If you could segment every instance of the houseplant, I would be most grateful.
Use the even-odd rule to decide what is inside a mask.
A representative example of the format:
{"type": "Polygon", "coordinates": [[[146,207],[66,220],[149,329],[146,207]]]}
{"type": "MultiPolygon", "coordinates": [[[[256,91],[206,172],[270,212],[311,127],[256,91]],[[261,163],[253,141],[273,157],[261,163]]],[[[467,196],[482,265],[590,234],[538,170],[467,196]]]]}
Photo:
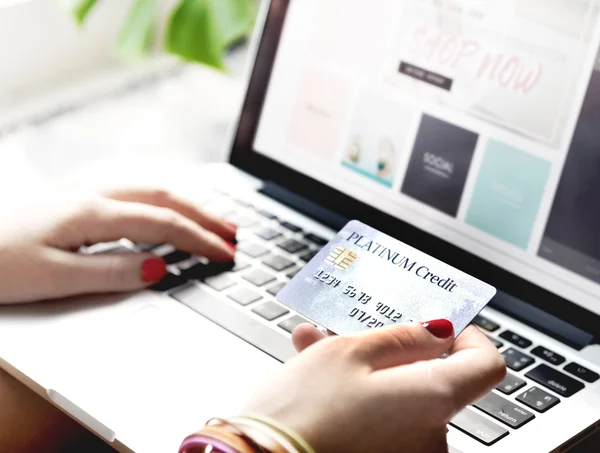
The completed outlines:
{"type": "MultiPolygon", "coordinates": [[[[224,57],[231,45],[247,37],[253,27],[259,0],[176,0],[169,13],[164,29],[163,46],[166,51],[188,61],[197,62],[222,70],[224,69],[224,57]]],[[[121,29],[116,41],[117,54],[126,59],[137,59],[146,57],[154,46],[160,24],[158,12],[160,0],[132,0],[130,9],[123,21],[121,29]]],[[[82,27],[96,5],[104,0],[68,0],[68,9],[75,19],[82,27]]]]}

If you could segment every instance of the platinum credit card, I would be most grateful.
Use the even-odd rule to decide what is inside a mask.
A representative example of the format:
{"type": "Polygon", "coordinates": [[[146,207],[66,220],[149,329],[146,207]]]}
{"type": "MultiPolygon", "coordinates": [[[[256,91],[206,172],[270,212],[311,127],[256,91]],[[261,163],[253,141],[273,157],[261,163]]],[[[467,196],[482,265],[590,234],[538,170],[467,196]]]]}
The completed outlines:
{"type": "Polygon", "coordinates": [[[358,221],[352,220],[276,295],[278,301],[314,322],[340,335],[349,334],[405,322],[419,322],[445,318],[453,323],[456,335],[460,334],[493,297],[496,292],[495,288],[447,264],[358,221]]]}

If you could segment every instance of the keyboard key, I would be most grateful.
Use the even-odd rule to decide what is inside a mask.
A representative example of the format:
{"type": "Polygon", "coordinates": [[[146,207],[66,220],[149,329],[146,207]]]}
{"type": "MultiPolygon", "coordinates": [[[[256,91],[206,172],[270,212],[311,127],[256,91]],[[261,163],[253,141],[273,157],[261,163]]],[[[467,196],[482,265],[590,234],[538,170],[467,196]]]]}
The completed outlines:
{"type": "Polygon", "coordinates": [[[511,369],[515,371],[520,371],[531,365],[535,363],[535,359],[513,348],[510,348],[501,353],[504,357],[507,366],[511,369]]]}
{"type": "Polygon", "coordinates": [[[323,246],[327,244],[328,242],[327,240],[317,235],[311,233],[307,233],[304,237],[305,237],[305,239],[319,246],[323,246]]]}
{"type": "Polygon", "coordinates": [[[272,228],[267,227],[257,230],[255,233],[257,236],[267,241],[269,241],[279,237],[283,235],[278,231],[272,228]]]}
{"type": "Polygon", "coordinates": [[[473,405],[478,409],[499,421],[515,429],[519,428],[535,418],[535,415],[527,410],[494,393],[490,393],[484,397],[473,405]]]}
{"type": "Polygon", "coordinates": [[[206,264],[198,262],[189,266],[184,266],[180,267],[181,275],[189,279],[202,280],[207,277],[211,276],[208,271],[206,264]]]}
{"type": "Polygon", "coordinates": [[[600,378],[599,374],[573,362],[565,366],[564,370],[569,373],[589,383],[592,383],[596,381],[600,378]]]}
{"type": "Polygon", "coordinates": [[[245,269],[249,267],[251,265],[247,262],[243,261],[236,258],[235,263],[232,269],[230,270],[233,272],[237,272],[245,269]]]}
{"type": "Polygon", "coordinates": [[[294,262],[288,259],[278,255],[272,255],[263,261],[263,264],[279,272],[289,268],[293,266],[294,262]]]}
{"type": "Polygon", "coordinates": [[[277,220],[277,216],[265,210],[259,210],[258,213],[259,214],[264,217],[271,220],[277,220]]]}
{"type": "Polygon", "coordinates": [[[294,330],[294,328],[301,324],[305,323],[309,323],[307,320],[302,317],[298,315],[295,315],[279,323],[278,326],[290,333],[294,330]]]}
{"type": "Polygon", "coordinates": [[[305,262],[309,262],[311,260],[317,255],[318,251],[309,251],[299,256],[300,259],[305,262]]]}
{"type": "Polygon", "coordinates": [[[283,221],[279,224],[281,224],[281,226],[293,232],[297,233],[302,232],[302,228],[296,225],[286,221],[283,221]]]}
{"type": "Polygon", "coordinates": [[[573,395],[584,388],[584,384],[556,370],[545,364],[541,364],[527,373],[526,377],[564,397],[569,397],[573,395]]]}
{"type": "Polygon", "coordinates": [[[202,280],[219,275],[231,270],[235,263],[230,262],[228,263],[196,263],[190,267],[181,269],[181,274],[189,279],[202,280]]]}
{"type": "Polygon", "coordinates": [[[243,242],[237,245],[237,250],[253,258],[256,258],[265,255],[269,250],[265,247],[261,245],[255,243],[249,242],[243,242]]]}
{"type": "Polygon", "coordinates": [[[512,394],[526,385],[526,381],[508,372],[504,380],[495,388],[499,391],[507,395],[511,395],[512,394]]]}
{"type": "Polygon", "coordinates": [[[153,244],[137,243],[139,244],[135,244],[135,249],[141,252],[149,252],[154,249],[160,246],[162,244],[153,244]]]}
{"type": "Polygon", "coordinates": [[[247,288],[243,287],[238,287],[237,289],[227,295],[227,297],[231,299],[241,305],[245,306],[262,299],[262,296],[247,288]]]}
{"type": "Polygon", "coordinates": [[[251,283],[257,286],[262,286],[275,280],[276,278],[270,274],[259,269],[256,269],[249,273],[245,274],[242,278],[251,283]]]}
{"type": "Polygon", "coordinates": [[[284,282],[280,282],[275,285],[271,286],[267,291],[268,293],[274,295],[272,296],[276,296],[276,294],[287,284],[284,282]]]}
{"type": "Polygon", "coordinates": [[[475,325],[487,331],[492,332],[493,332],[499,329],[500,327],[498,324],[480,315],[478,315],[474,318],[473,322],[475,325]]]}
{"type": "Polygon", "coordinates": [[[507,331],[502,332],[499,336],[504,339],[522,348],[527,348],[533,345],[531,341],[513,332],[507,330],[507,331]]]}
{"type": "Polygon", "coordinates": [[[531,351],[532,354],[554,365],[559,365],[566,361],[564,357],[548,349],[541,346],[538,346],[531,351]]]}
{"type": "Polygon", "coordinates": [[[174,266],[182,272],[186,271],[197,265],[199,262],[198,260],[192,257],[192,258],[182,261],[178,263],[174,266]]]}
{"type": "Polygon", "coordinates": [[[508,430],[487,419],[470,409],[466,408],[457,414],[455,416],[450,422],[451,425],[466,434],[474,438],[487,446],[492,445],[509,434],[508,430]]]}
{"type": "Polygon", "coordinates": [[[217,291],[222,291],[235,285],[236,281],[228,274],[218,275],[219,276],[210,277],[205,280],[205,283],[213,289],[217,291]]]}
{"type": "Polygon", "coordinates": [[[246,215],[241,215],[234,213],[233,215],[227,216],[227,221],[236,225],[240,228],[248,228],[257,224],[258,220],[254,217],[246,215]]]}
{"type": "Polygon", "coordinates": [[[290,272],[288,272],[285,276],[291,279],[302,269],[300,267],[292,269],[290,272]]]}
{"type": "Polygon", "coordinates": [[[114,254],[125,254],[134,253],[137,251],[121,245],[116,245],[116,246],[105,249],[94,253],[95,255],[114,254]]]}
{"type": "Polygon", "coordinates": [[[169,294],[173,299],[178,301],[252,345],[268,354],[281,362],[285,362],[293,357],[298,356],[287,335],[282,331],[266,325],[244,310],[239,309],[231,304],[223,303],[207,288],[194,285],[188,285],[177,289],[169,294]]]}
{"type": "Polygon", "coordinates": [[[545,412],[559,403],[560,399],[534,386],[515,398],[516,399],[533,409],[541,413],[545,412]]]}
{"type": "Polygon", "coordinates": [[[280,247],[280,248],[291,254],[294,254],[307,248],[308,246],[304,243],[293,239],[289,239],[277,245],[280,247]]]}
{"type": "Polygon", "coordinates": [[[501,348],[503,345],[504,344],[495,338],[488,336],[487,337],[492,344],[497,348],[501,348]]]}
{"type": "Polygon", "coordinates": [[[285,315],[290,311],[281,305],[271,301],[268,301],[252,309],[252,311],[267,320],[271,321],[285,315]]]}
{"type": "Polygon", "coordinates": [[[152,253],[158,256],[164,256],[175,251],[175,249],[172,245],[168,244],[162,244],[153,249],[152,248],[152,253]]]}
{"type": "Polygon", "coordinates": [[[239,205],[243,207],[250,208],[252,208],[252,204],[249,202],[245,200],[237,198],[234,198],[235,202],[239,205]]]}
{"type": "Polygon", "coordinates": [[[169,272],[162,280],[155,284],[150,287],[151,290],[159,292],[165,292],[177,287],[183,285],[188,282],[188,279],[182,276],[175,275],[169,272]]]}
{"type": "Polygon", "coordinates": [[[167,254],[162,257],[166,264],[169,265],[175,264],[182,261],[189,259],[191,256],[189,253],[177,250],[167,254]]]}

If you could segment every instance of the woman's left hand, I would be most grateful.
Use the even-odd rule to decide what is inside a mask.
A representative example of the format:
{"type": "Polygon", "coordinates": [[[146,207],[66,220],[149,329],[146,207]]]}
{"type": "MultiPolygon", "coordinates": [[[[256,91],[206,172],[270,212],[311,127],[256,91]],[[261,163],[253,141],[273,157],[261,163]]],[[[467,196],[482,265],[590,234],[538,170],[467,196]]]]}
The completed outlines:
{"type": "Polygon", "coordinates": [[[469,326],[454,342],[454,332],[450,321],[438,320],[422,324],[414,323],[400,324],[350,335],[325,337],[320,331],[308,324],[298,326],[293,333],[294,346],[301,354],[286,363],[248,402],[243,413],[268,417],[297,433],[318,453],[402,452],[419,453],[448,453],[446,426],[455,414],[490,391],[506,376],[506,366],[503,358],[489,340],[475,326],[469,326]],[[443,360],[438,358],[449,350],[449,356],[443,360]]]}
{"type": "Polygon", "coordinates": [[[236,236],[236,227],[203,212],[191,203],[163,190],[139,189],[80,194],[49,193],[36,199],[34,203],[20,207],[18,212],[4,212],[0,224],[0,303],[16,303],[58,298],[86,293],[133,291],[153,284],[166,274],[166,266],[162,259],[148,253],[137,253],[86,255],[75,252],[82,246],[126,238],[134,242],[157,244],[169,243],[178,249],[204,256],[213,261],[233,261],[235,249],[231,242],[236,236]]]}

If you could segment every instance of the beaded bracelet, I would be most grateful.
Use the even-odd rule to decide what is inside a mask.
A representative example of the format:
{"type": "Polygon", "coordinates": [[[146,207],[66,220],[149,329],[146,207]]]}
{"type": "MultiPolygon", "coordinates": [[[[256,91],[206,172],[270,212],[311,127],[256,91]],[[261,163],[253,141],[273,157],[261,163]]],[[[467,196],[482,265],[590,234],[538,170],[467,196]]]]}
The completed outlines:
{"type": "Polygon", "coordinates": [[[259,453],[289,453],[268,436],[260,430],[256,431],[249,430],[247,427],[238,425],[229,420],[215,418],[208,421],[205,428],[209,427],[224,430],[244,440],[255,451],[259,453]]]}
{"type": "Polygon", "coordinates": [[[253,448],[252,444],[247,443],[243,437],[237,436],[229,431],[207,426],[199,432],[187,437],[183,442],[180,448],[180,453],[198,453],[203,452],[209,447],[211,447],[211,451],[221,453],[263,453],[262,451],[253,448]]]}
{"type": "Polygon", "coordinates": [[[204,453],[210,448],[210,453],[314,453],[313,449],[297,434],[272,420],[262,416],[253,415],[234,417],[226,420],[217,418],[209,420],[201,431],[186,438],[181,445],[179,453],[204,453]]]}
{"type": "Polygon", "coordinates": [[[314,450],[303,438],[293,431],[272,419],[261,415],[249,414],[251,415],[243,415],[237,418],[254,420],[267,426],[276,431],[277,431],[288,439],[299,453],[316,453],[314,450]]]}
{"type": "Polygon", "coordinates": [[[205,448],[211,447],[213,452],[224,453],[241,453],[240,451],[232,447],[228,444],[220,441],[216,439],[199,434],[195,434],[187,437],[183,442],[179,449],[179,453],[200,453],[199,449],[203,448],[202,453],[207,449],[205,448]]]}
{"type": "Polygon", "coordinates": [[[262,440],[261,444],[268,448],[269,446],[270,453],[301,453],[287,437],[280,432],[268,425],[259,421],[244,417],[234,417],[227,420],[233,425],[248,432],[253,432],[256,437],[253,438],[262,440]],[[270,444],[267,444],[264,439],[270,439],[270,444]]]}

